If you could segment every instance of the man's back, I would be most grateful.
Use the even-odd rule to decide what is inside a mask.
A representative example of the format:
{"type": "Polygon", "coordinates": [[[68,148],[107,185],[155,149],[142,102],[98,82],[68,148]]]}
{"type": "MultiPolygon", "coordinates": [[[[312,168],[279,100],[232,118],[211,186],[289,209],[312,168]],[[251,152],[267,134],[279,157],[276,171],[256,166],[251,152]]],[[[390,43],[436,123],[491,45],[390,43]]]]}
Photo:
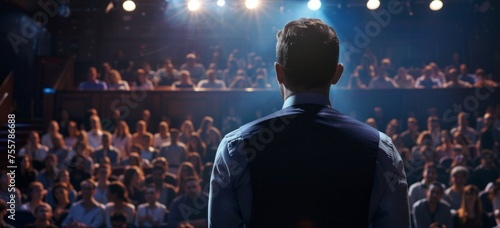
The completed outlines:
{"type": "MultiPolygon", "coordinates": [[[[222,144],[227,144],[227,150],[217,155],[212,182],[217,182],[214,192],[223,196],[217,200],[218,195],[213,196],[212,204],[225,202],[228,195],[227,191],[234,193],[239,200],[238,206],[241,212],[240,222],[249,224],[253,227],[291,227],[303,224],[316,224],[316,227],[368,227],[370,218],[376,213],[370,205],[377,160],[380,151],[379,144],[380,139],[378,131],[338,112],[325,105],[315,104],[300,104],[290,106],[267,117],[254,121],[227,135],[222,144]]],[[[219,224],[216,216],[211,216],[212,224],[219,224]]],[[[382,178],[391,178],[395,175],[387,170],[387,175],[382,178]]],[[[233,219],[226,211],[226,218],[233,219]]]]}
{"type": "Polygon", "coordinates": [[[252,218],[251,223],[253,228],[272,224],[289,226],[296,225],[302,222],[311,222],[322,227],[342,226],[361,227],[366,227],[368,220],[368,209],[375,170],[375,164],[378,148],[379,136],[376,130],[344,116],[334,110],[323,106],[306,104],[288,108],[283,111],[284,117],[291,119],[289,124],[284,127],[282,131],[269,134],[269,143],[265,144],[265,136],[272,121],[280,118],[273,118],[261,122],[242,130],[242,134],[254,132],[251,137],[256,138],[263,146],[262,150],[257,152],[254,160],[249,163],[249,167],[253,196],[252,218]]]}

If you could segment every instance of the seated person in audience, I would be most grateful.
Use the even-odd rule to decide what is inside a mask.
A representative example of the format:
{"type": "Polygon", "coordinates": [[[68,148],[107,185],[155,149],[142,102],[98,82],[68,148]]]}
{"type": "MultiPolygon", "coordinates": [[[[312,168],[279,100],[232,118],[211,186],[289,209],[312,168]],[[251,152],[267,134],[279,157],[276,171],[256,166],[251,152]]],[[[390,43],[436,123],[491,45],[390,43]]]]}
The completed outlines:
{"type": "MultiPolygon", "coordinates": [[[[153,169],[156,167],[160,167],[165,171],[165,175],[164,182],[171,185],[175,187],[177,184],[177,179],[176,174],[173,174],[169,172],[169,165],[167,160],[163,157],[160,156],[155,159],[152,162],[153,169]]],[[[149,184],[153,182],[152,175],[153,174],[149,174],[146,178],[146,184],[149,184]]]]}
{"type": "Polygon", "coordinates": [[[441,201],[443,193],[444,188],[442,184],[438,182],[432,182],[434,183],[429,183],[429,185],[425,192],[426,197],[416,202],[413,206],[413,214],[414,228],[443,227],[444,224],[447,228],[449,227],[453,227],[452,217],[449,206],[445,201],[441,201]],[[435,226],[440,225],[442,226],[435,226]]]}
{"type": "Polygon", "coordinates": [[[118,123],[117,128],[116,127],[112,139],[112,145],[118,149],[120,153],[119,160],[122,161],[129,156],[130,152],[130,148],[132,141],[132,136],[129,131],[129,127],[127,123],[122,120],[118,123]]]}
{"type": "Polygon", "coordinates": [[[170,144],[171,140],[171,138],[169,130],[169,124],[165,121],[161,121],[159,125],[159,132],[154,135],[153,146],[154,148],[159,149],[160,149],[161,145],[166,144],[170,144]]]}
{"type": "Polygon", "coordinates": [[[52,196],[54,203],[54,205],[52,205],[53,211],[53,215],[54,221],[56,226],[60,227],[62,223],[68,214],[69,210],[71,207],[72,203],[69,198],[70,186],[66,183],[57,183],[53,186],[52,191],[52,196]]]}
{"type": "Polygon", "coordinates": [[[59,136],[63,137],[62,136],[59,132],[59,125],[57,122],[57,121],[52,120],[49,124],[48,128],[47,133],[42,136],[41,140],[41,144],[45,145],[46,146],[50,149],[52,149],[53,148],[52,137],[59,136]]]}
{"type": "Polygon", "coordinates": [[[110,184],[109,177],[110,177],[112,173],[111,166],[110,164],[100,164],[100,165],[97,169],[97,183],[96,192],[94,195],[94,199],[98,202],[104,205],[108,204],[108,188],[110,184]]]}
{"type": "Polygon", "coordinates": [[[152,144],[153,139],[152,139],[151,135],[143,135],[141,143],[141,147],[143,148],[140,153],[141,158],[147,160],[149,163],[158,156],[158,150],[151,146],[152,144]]]}
{"type": "Polygon", "coordinates": [[[38,205],[34,210],[35,221],[33,224],[29,224],[24,227],[26,228],[57,228],[56,224],[53,223],[52,216],[53,216],[51,208],[46,205],[41,204],[43,205],[38,205]]]}
{"type": "Polygon", "coordinates": [[[156,76],[156,72],[154,70],[153,71],[149,62],[143,62],[142,64],[142,68],[146,73],[147,78],[152,81],[155,86],[157,82],[157,81],[155,77],[156,76]]]}
{"type": "Polygon", "coordinates": [[[120,163],[119,158],[119,153],[118,149],[113,146],[112,145],[112,137],[110,133],[108,132],[104,132],[102,136],[102,146],[98,147],[96,151],[92,154],[93,161],[99,163],[103,162],[102,161],[105,157],[109,158],[111,165],[117,165],[120,163]]]}
{"type": "Polygon", "coordinates": [[[20,210],[29,211],[33,213],[34,216],[35,214],[35,210],[39,205],[43,205],[47,206],[50,210],[52,210],[51,206],[43,201],[44,198],[46,194],[46,191],[42,184],[42,183],[36,181],[36,182],[31,183],[29,187],[27,192],[28,198],[28,202],[25,203],[19,208],[20,210]]]}
{"type": "Polygon", "coordinates": [[[110,183],[108,187],[108,202],[106,205],[106,226],[111,228],[111,215],[118,213],[124,213],[126,216],[126,223],[133,224],[135,216],[135,206],[130,203],[130,199],[128,197],[128,193],[124,184],[118,181],[110,183]]]}
{"type": "Polygon", "coordinates": [[[176,82],[172,83],[172,88],[175,89],[193,89],[195,88],[195,84],[194,83],[191,79],[190,72],[186,70],[182,70],[178,73],[180,74],[180,78],[179,81],[174,81],[176,82]]]}
{"type": "Polygon", "coordinates": [[[153,135],[149,132],[147,130],[147,125],[146,121],[142,120],[139,120],[136,124],[136,131],[132,136],[132,142],[131,140],[132,145],[134,144],[138,144],[142,145],[145,137],[149,138],[151,140],[150,143],[151,145],[153,142],[153,135]]]}
{"type": "Polygon", "coordinates": [[[184,181],[185,193],[176,198],[173,202],[170,208],[170,212],[168,218],[168,222],[170,226],[178,227],[182,224],[188,224],[194,227],[207,227],[208,205],[208,194],[201,191],[200,180],[196,177],[190,176],[192,177],[187,177],[184,181]],[[186,209],[192,211],[192,213],[186,213],[185,211],[186,209]],[[194,214],[194,211],[199,212],[194,214]]]}
{"type": "Polygon", "coordinates": [[[454,227],[458,228],[465,227],[476,227],[478,228],[487,227],[489,228],[495,226],[495,222],[493,218],[489,217],[484,211],[481,202],[479,198],[479,192],[476,186],[470,185],[465,186],[461,201],[463,201],[460,206],[453,218],[454,227]]]}
{"type": "Polygon", "coordinates": [[[419,137],[418,125],[418,121],[413,117],[409,117],[407,121],[407,130],[402,132],[400,135],[400,137],[405,147],[410,149],[416,146],[418,137],[419,137]]]}
{"type": "Polygon", "coordinates": [[[171,139],[171,143],[167,145],[161,147],[159,156],[161,157],[165,157],[166,159],[169,163],[169,171],[172,173],[176,174],[178,169],[179,165],[186,160],[187,154],[186,146],[182,143],[178,141],[179,137],[179,131],[176,129],[171,128],[173,129],[170,129],[171,139]]]}
{"type": "Polygon", "coordinates": [[[88,139],[88,143],[94,152],[98,147],[102,146],[102,136],[104,132],[101,126],[101,122],[99,116],[95,115],[94,115],[89,118],[90,122],[90,128],[91,128],[87,133],[88,139]]]}
{"type": "Polygon", "coordinates": [[[427,130],[426,130],[420,133],[423,134],[430,134],[432,139],[432,146],[435,147],[441,144],[441,127],[439,118],[436,116],[429,116],[427,120],[427,130]]]}
{"type": "Polygon", "coordinates": [[[18,188],[14,188],[14,193],[10,192],[9,190],[13,187],[9,186],[11,181],[11,177],[6,170],[2,170],[4,171],[0,171],[0,200],[4,200],[5,202],[9,202],[13,193],[15,195],[15,207],[20,209],[22,201],[21,192],[18,188]]]}
{"type": "Polygon", "coordinates": [[[73,121],[70,121],[68,124],[68,136],[64,138],[65,144],[67,147],[71,148],[77,143],[79,134],[80,134],[77,123],[73,121]]]}
{"type": "Polygon", "coordinates": [[[57,178],[55,183],[52,187],[52,188],[48,190],[48,192],[46,196],[46,201],[51,207],[55,209],[58,204],[59,199],[55,199],[61,196],[56,196],[56,192],[55,191],[57,186],[62,187],[63,184],[65,188],[66,188],[68,200],[70,204],[76,201],[77,195],[77,193],[70,181],[70,175],[68,170],[67,169],[63,169],[57,174],[57,178]]]}
{"type": "Polygon", "coordinates": [[[487,78],[483,69],[480,68],[476,70],[476,76],[477,80],[475,84],[473,86],[478,88],[483,87],[497,87],[499,86],[497,82],[494,81],[487,78]]]}
{"type": "Polygon", "coordinates": [[[29,187],[30,183],[35,182],[38,175],[38,171],[34,168],[29,155],[26,154],[18,157],[18,161],[20,165],[20,168],[16,176],[16,185],[23,193],[29,187]]]}
{"type": "Polygon", "coordinates": [[[396,77],[395,75],[394,81],[398,86],[399,88],[406,89],[410,89],[415,88],[415,81],[413,77],[407,73],[407,71],[404,67],[400,67],[397,72],[396,77]]]}
{"type": "Polygon", "coordinates": [[[443,85],[447,82],[445,81],[447,81],[444,73],[440,70],[438,65],[434,62],[430,62],[429,65],[432,69],[432,75],[431,77],[435,79],[440,81],[442,86],[443,85]]]}
{"type": "Polygon", "coordinates": [[[96,68],[94,67],[90,67],[88,71],[87,76],[88,80],[79,84],[79,90],[107,90],[107,86],[106,83],[98,80],[98,73],[96,68]]]}
{"type": "Polygon", "coordinates": [[[85,167],[86,159],[82,156],[75,155],[69,162],[70,172],[70,181],[71,183],[74,187],[76,191],[80,191],[80,183],[83,181],[92,177],[91,173],[85,169],[85,167]]]}
{"type": "Polygon", "coordinates": [[[146,73],[143,69],[137,69],[136,74],[136,78],[134,82],[132,84],[132,90],[154,90],[154,87],[152,81],[147,78],[146,73]]]}
{"type": "Polygon", "coordinates": [[[137,206],[138,205],[145,202],[144,193],[144,178],[143,174],[142,169],[136,166],[131,166],[126,169],[123,176],[123,184],[126,186],[129,198],[131,203],[137,206]]]}
{"type": "Polygon", "coordinates": [[[129,91],[130,89],[129,85],[127,81],[122,80],[120,73],[116,70],[111,70],[109,76],[109,81],[107,81],[108,90],[113,91],[129,91]]]}
{"type": "Polygon", "coordinates": [[[179,169],[177,176],[178,178],[176,188],[177,196],[179,196],[185,194],[185,180],[186,178],[194,176],[194,177],[198,178],[199,176],[193,164],[189,162],[184,162],[180,164],[179,169]]]}
{"type": "MultiPolygon", "coordinates": [[[[184,69],[185,70],[189,72],[192,79],[196,82],[202,79],[205,75],[206,70],[202,64],[196,62],[197,56],[193,53],[189,53],[186,57],[186,63],[182,64],[180,68],[181,73],[184,69]]],[[[182,77],[182,72],[181,75],[182,77]]]]}
{"type": "Polygon", "coordinates": [[[468,72],[467,65],[465,64],[461,64],[459,68],[460,72],[458,77],[460,81],[466,82],[471,85],[473,85],[476,83],[477,79],[475,76],[476,75],[470,74],[468,72]]]}
{"type": "Polygon", "coordinates": [[[21,148],[18,153],[18,157],[27,154],[28,156],[29,154],[32,159],[32,161],[40,163],[44,160],[48,153],[49,149],[48,147],[41,144],[40,145],[40,141],[39,134],[35,131],[31,131],[29,134],[26,145],[21,148]]]}
{"type": "Polygon", "coordinates": [[[181,126],[179,140],[181,142],[184,144],[187,144],[193,132],[195,131],[194,128],[193,124],[191,120],[185,120],[182,124],[181,126]]]}
{"type": "Polygon", "coordinates": [[[469,115],[464,112],[460,112],[458,115],[457,122],[457,127],[452,128],[449,132],[453,135],[456,132],[461,132],[471,143],[475,143],[477,138],[478,134],[475,129],[469,126],[468,116],[469,115]]]}
{"type": "Polygon", "coordinates": [[[475,168],[472,174],[471,179],[471,184],[472,184],[478,187],[478,189],[483,190],[489,182],[494,182],[499,176],[498,170],[497,169],[495,165],[494,158],[492,151],[486,150],[482,151],[481,152],[481,164],[475,168]]]}
{"type": "Polygon", "coordinates": [[[132,224],[128,224],[126,215],[123,213],[115,213],[110,216],[111,226],[109,227],[116,228],[134,228],[136,227],[132,224]]]}
{"type": "Polygon", "coordinates": [[[441,141],[444,142],[435,149],[436,153],[437,160],[440,161],[439,163],[441,164],[441,160],[442,161],[446,159],[452,159],[455,157],[454,150],[455,145],[454,145],[452,136],[451,135],[447,130],[442,130],[441,133],[441,141]]]}
{"type": "Polygon", "coordinates": [[[443,85],[443,88],[470,88],[473,86],[467,82],[459,80],[459,75],[458,71],[454,68],[450,69],[449,69],[448,73],[450,76],[450,81],[449,81],[443,85]]]}
{"type": "Polygon", "coordinates": [[[158,85],[163,86],[170,86],[176,81],[180,79],[180,75],[177,69],[175,69],[170,59],[167,59],[164,64],[164,67],[159,69],[156,73],[156,77],[158,82],[158,85]]]}
{"type": "Polygon", "coordinates": [[[424,69],[424,74],[418,78],[417,79],[415,83],[415,88],[424,89],[442,88],[442,85],[440,81],[436,79],[432,78],[432,67],[430,66],[426,66],[424,69]]]}
{"type": "MultiPolygon", "coordinates": [[[[90,174],[94,174],[94,163],[91,156],[89,156],[93,153],[93,149],[83,141],[76,144],[71,152],[72,154],[68,156],[68,158],[66,162],[67,167],[72,168],[76,166],[80,160],[83,164],[83,166],[84,170],[90,174]]],[[[82,135],[87,133],[82,133],[82,135]]]]}
{"type": "Polygon", "coordinates": [[[165,205],[158,202],[158,200],[160,193],[153,183],[146,187],[145,193],[146,203],[139,205],[137,211],[137,215],[135,221],[135,225],[138,227],[159,227],[164,221],[165,214],[169,212],[168,211],[165,205]]]}
{"type": "Polygon", "coordinates": [[[80,186],[82,190],[81,192],[82,200],[79,201],[73,204],[67,216],[62,224],[62,228],[83,227],[87,227],[85,226],[94,227],[102,227],[105,223],[105,206],[99,203],[94,199],[94,195],[96,190],[96,183],[92,179],[88,179],[81,182],[80,186]]]}
{"type": "Polygon", "coordinates": [[[451,186],[447,189],[445,191],[445,199],[450,205],[451,209],[456,210],[458,210],[462,204],[462,195],[464,191],[464,187],[466,186],[468,178],[469,178],[469,173],[467,168],[462,166],[456,166],[451,170],[450,177],[451,186]]]}
{"type": "Polygon", "coordinates": [[[424,165],[423,174],[422,172],[423,180],[420,182],[418,182],[411,185],[409,189],[409,203],[413,206],[415,202],[422,199],[426,197],[426,189],[428,189],[429,185],[437,180],[438,176],[437,167],[432,163],[427,163],[424,165]]]}
{"type": "Polygon", "coordinates": [[[6,202],[2,199],[0,199],[0,227],[5,228],[15,228],[15,227],[5,222],[4,218],[7,214],[7,210],[8,206],[6,202]]]}
{"type": "Polygon", "coordinates": [[[169,205],[170,206],[173,200],[176,196],[175,187],[170,184],[165,183],[165,178],[167,174],[167,170],[160,166],[155,166],[157,167],[153,167],[149,182],[149,184],[154,184],[158,193],[160,193],[158,200],[161,203],[165,205],[169,205]]]}
{"type": "Polygon", "coordinates": [[[150,162],[146,159],[143,158],[142,159],[140,154],[143,149],[141,145],[139,144],[133,144],[131,148],[131,152],[128,158],[127,158],[123,160],[121,165],[124,166],[129,167],[134,166],[138,167],[145,168],[150,166],[150,162]]]}
{"type": "Polygon", "coordinates": [[[379,69],[376,77],[372,78],[368,86],[368,89],[389,89],[398,88],[398,86],[394,81],[394,80],[389,77],[387,73],[384,69],[379,69]]]}
{"type": "Polygon", "coordinates": [[[52,154],[56,156],[58,163],[57,165],[59,166],[63,164],[66,160],[69,153],[70,148],[66,146],[63,138],[62,135],[56,135],[51,138],[52,142],[53,148],[49,150],[49,154],[52,154]]]}
{"type": "Polygon", "coordinates": [[[206,88],[225,89],[226,87],[226,86],[223,80],[220,80],[216,79],[216,74],[215,70],[209,69],[208,71],[207,69],[206,75],[207,79],[200,80],[198,83],[198,88],[206,88]]]}
{"type": "Polygon", "coordinates": [[[54,154],[50,154],[45,158],[44,162],[45,168],[41,170],[36,180],[43,184],[44,188],[48,189],[52,188],[52,186],[55,182],[57,178],[57,173],[60,171],[57,167],[57,158],[54,154]]]}

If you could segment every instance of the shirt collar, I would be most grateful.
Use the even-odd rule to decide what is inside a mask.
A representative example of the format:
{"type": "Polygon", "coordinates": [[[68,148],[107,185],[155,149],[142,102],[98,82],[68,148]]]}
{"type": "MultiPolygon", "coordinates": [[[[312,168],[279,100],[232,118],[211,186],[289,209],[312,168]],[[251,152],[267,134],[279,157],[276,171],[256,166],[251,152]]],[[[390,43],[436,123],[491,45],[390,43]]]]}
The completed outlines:
{"type": "Polygon", "coordinates": [[[331,107],[331,106],[330,102],[328,98],[318,93],[299,93],[288,97],[284,102],[282,108],[283,109],[284,109],[293,105],[302,104],[317,104],[326,106],[331,107]]]}

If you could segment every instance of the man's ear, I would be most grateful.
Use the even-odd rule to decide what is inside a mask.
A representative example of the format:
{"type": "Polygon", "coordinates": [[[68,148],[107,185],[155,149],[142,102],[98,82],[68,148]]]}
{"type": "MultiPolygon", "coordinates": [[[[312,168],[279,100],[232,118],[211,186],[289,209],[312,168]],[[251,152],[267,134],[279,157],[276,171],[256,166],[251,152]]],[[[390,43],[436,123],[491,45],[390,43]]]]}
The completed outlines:
{"type": "Polygon", "coordinates": [[[331,85],[332,83],[333,85],[337,84],[341,77],[344,70],[344,68],[342,64],[338,64],[336,68],[336,70],[333,77],[331,81],[331,85]]]}
{"type": "Polygon", "coordinates": [[[276,74],[276,78],[278,82],[278,84],[284,84],[285,80],[285,74],[284,69],[282,65],[276,62],[274,63],[276,74]]]}

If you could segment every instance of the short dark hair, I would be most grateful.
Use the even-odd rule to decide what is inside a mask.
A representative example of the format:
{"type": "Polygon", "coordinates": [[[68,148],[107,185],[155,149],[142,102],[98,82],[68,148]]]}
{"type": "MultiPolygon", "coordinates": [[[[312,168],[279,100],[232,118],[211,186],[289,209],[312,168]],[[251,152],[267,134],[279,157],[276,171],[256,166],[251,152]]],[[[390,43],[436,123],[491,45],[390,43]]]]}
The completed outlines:
{"type": "Polygon", "coordinates": [[[287,85],[287,88],[293,90],[297,88],[303,88],[305,89],[321,87],[329,84],[336,70],[339,57],[339,41],[335,30],[320,19],[308,18],[302,18],[288,23],[277,33],[276,56],[276,61],[284,68],[287,85]]]}

